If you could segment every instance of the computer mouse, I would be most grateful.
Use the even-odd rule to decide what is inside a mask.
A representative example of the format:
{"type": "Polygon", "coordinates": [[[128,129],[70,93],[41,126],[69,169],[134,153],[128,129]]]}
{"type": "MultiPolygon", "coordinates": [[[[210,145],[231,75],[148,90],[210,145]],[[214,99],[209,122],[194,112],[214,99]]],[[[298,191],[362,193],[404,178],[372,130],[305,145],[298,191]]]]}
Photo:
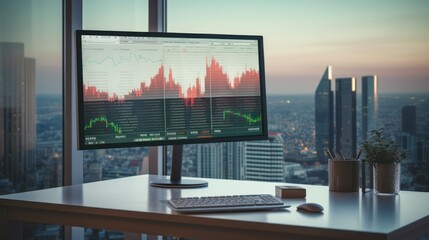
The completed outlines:
{"type": "Polygon", "coordinates": [[[306,203],[299,205],[297,208],[297,210],[309,212],[314,213],[319,213],[323,211],[324,209],[320,204],[314,203],[306,203]]]}

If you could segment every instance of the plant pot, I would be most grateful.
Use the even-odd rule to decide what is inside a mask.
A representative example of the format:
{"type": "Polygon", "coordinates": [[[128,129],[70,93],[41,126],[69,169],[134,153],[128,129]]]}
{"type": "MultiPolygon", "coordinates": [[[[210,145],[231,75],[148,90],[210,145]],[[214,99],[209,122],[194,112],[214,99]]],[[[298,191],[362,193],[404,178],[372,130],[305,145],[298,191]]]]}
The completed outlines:
{"type": "Polygon", "coordinates": [[[377,194],[382,195],[394,195],[399,194],[400,188],[400,163],[376,163],[373,168],[374,172],[374,189],[377,194]]]}

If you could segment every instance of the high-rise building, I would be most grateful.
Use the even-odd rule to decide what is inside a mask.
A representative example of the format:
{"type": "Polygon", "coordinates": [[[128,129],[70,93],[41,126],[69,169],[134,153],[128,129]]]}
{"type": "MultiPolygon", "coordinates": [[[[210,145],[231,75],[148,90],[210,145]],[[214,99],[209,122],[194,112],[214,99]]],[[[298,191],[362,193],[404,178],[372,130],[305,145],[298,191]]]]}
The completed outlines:
{"type": "Polygon", "coordinates": [[[426,170],[429,166],[429,134],[421,134],[423,135],[419,135],[417,141],[416,158],[419,164],[420,163],[424,165],[422,166],[426,166],[426,170]]]}
{"type": "Polygon", "coordinates": [[[402,148],[406,149],[408,153],[408,159],[412,162],[416,162],[418,154],[417,151],[418,140],[417,131],[417,111],[415,105],[410,105],[402,107],[402,124],[401,122],[402,127],[401,142],[402,148]]]}
{"type": "Polygon", "coordinates": [[[284,165],[283,146],[284,142],[280,134],[271,132],[268,140],[258,141],[250,141],[244,143],[244,159],[245,179],[250,180],[263,181],[280,182],[284,182],[284,165]]]}
{"type": "Polygon", "coordinates": [[[0,45],[0,179],[3,178],[9,179],[16,191],[25,190],[26,178],[27,171],[34,164],[35,128],[35,59],[24,58],[24,43],[19,43],[1,42],[0,45]]]}
{"type": "Polygon", "coordinates": [[[225,145],[226,151],[224,151],[224,156],[226,160],[226,166],[227,166],[225,170],[226,175],[225,176],[226,179],[243,179],[244,177],[244,142],[229,142],[225,143],[222,143],[225,145]]]}
{"type": "Polygon", "coordinates": [[[197,177],[214,178],[223,178],[222,169],[224,168],[223,163],[223,147],[222,143],[215,143],[211,144],[201,144],[197,145],[197,177]]]}
{"type": "Polygon", "coordinates": [[[244,144],[243,142],[227,142],[225,143],[201,144],[197,145],[197,176],[200,177],[214,178],[233,179],[243,179],[243,156],[244,152],[243,148],[244,144]]]}
{"type": "Polygon", "coordinates": [[[377,78],[376,74],[371,76],[363,76],[362,79],[362,139],[364,140],[368,139],[372,130],[377,130],[378,101],[377,78]]]}
{"type": "Polygon", "coordinates": [[[35,159],[36,137],[36,107],[35,86],[36,76],[35,78],[36,68],[36,60],[32,58],[24,58],[24,79],[22,83],[22,117],[23,115],[22,124],[22,131],[25,136],[25,140],[23,140],[24,148],[26,152],[25,155],[26,159],[25,161],[27,165],[25,167],[29,169],[35,167],[36,164],[35,159]]]}
{"type": "Polygon", "coordinates": [[[350,78],[337,78],[336,81],[335,108],[336,122],[335,120],[336,138],[336,152],[343,154],[347,158],[354,158],[356,155],[357,142],[356,111],[356,81],[354,77],[350,78]]]}
{"type": "Polygon", "coordinates": [[[408,133],[414,135],[416,135],[417,129],[417,123],[416,106],[414,105],[410,105],[408,106],[404,106],[402,109],[402,132],[404,133],[408,133]]]}
{"type": "Polygon", "coordinates": [[[328,158],[326,151],[328,150],[333,151],[334,138],[333,95],[333,91],[331,90],[332,72],[331,66],[328,66],[325,71],[315,92],[315,142],[317,155],[317,159],[322,162],[327,162],[328,158]]]}

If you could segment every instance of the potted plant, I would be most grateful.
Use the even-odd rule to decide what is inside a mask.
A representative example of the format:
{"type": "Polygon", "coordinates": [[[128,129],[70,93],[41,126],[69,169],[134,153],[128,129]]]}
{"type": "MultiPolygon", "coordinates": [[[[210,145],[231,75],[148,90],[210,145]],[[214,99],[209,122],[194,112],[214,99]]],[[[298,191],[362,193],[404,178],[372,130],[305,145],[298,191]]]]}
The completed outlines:
{"type": "Polygon", "coordinates": [[[407,157],[407,152],[401,148],[394,142],[385,138],[384,129],[372,130],[371,135],[369,139],[364,141],[361,146],[367,162],[373,166],[375,191],[379,194],[398,194],[400,189],[400,166],[401,162],[405,161],[407,157]]]}

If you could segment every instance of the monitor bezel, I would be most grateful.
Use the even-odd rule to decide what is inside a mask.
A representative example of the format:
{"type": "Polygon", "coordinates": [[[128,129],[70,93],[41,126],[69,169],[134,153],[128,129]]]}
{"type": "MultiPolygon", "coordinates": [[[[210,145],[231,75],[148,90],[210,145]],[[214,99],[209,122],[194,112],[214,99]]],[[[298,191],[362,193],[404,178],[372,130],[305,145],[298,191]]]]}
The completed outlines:
{"type": "Polygon", "coordinates": [[[268,140],[268,134],[267,111],[266,100],[265,67],[264,57],[263,38],[261,35],[243,35],[221,34],[191,33],[176,33],[154,32],[117,31],[85,30],[76,30],[75,34],[76,38],[76,71],[77,105],[77,120],[78,136],[77,134],[78,149],[83,150],[117,148],[144,147],[151,146],[181,145],[188,144],[196,144],[222,142],[249,141],[256,140],[268,140]],[[84,108],[83,85],[82,52],[82,35],[117,36],[127,36],[150,37],[181,38],[195,38],[218,39],[234,39],[257,40],[258,44],[258,50],[260,82],[261,111],[262,117],[262,133],[258,135],[230,136],[226,137],[200,138],[192,139],[170,140],[160,140],[152,141],[132,142],[114,143],[85,145],[84,124],[84,108]]]}

